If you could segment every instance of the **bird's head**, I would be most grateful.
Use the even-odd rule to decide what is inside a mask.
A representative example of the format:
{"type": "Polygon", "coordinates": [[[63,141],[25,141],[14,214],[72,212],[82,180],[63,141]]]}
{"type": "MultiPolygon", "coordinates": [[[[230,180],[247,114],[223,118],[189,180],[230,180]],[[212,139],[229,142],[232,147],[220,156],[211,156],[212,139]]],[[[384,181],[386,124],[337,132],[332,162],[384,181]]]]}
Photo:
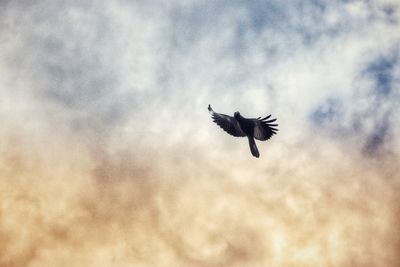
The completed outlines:
{"type": "Polygon", "coordinates": [[[240,114],[237,110],[234,114],[235,119],[236,118],[240,118],[240,114]]]}

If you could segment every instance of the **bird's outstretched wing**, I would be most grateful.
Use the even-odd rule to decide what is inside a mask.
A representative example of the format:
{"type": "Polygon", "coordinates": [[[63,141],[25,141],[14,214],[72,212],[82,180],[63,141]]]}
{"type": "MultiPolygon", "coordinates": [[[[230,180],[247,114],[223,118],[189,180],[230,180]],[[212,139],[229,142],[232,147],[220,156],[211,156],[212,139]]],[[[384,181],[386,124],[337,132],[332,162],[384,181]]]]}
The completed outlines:
{"type": "Polygon", "coordinates": [[[236,137],[241,137],[246,136],[246,135],[242,130],[239,125],[238,121],[233,117],[227,115],[214,112],[210,105],[209,104],[208,109],[214,122],[218,125],[225,131],[231,135],[232,135],[236,137]]]}
{"type": "Polygon", "coordinates": [[[273,119],[267,120],[272,116],[270,115],[263,118],[260,117],[256,119],[250,119],[254,126],[254,138],[263,141],[270,139],[270,138],[279,130],[275,128],[276,126],[277,128],[278,124],[271,124],[277,120],[273,119]]]}

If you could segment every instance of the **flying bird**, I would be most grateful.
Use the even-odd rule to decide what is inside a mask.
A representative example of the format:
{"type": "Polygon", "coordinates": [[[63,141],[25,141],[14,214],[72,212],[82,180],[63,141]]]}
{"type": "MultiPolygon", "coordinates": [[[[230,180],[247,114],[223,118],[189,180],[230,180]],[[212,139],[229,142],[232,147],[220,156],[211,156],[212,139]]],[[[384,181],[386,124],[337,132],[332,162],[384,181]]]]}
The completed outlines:
{"type": "Polygon", "coordinates": [[[255,139],[262,141],[270,139],[278,130],[277,128],[278,124],[271,124],[277,120],[275,119],[268,119],[272,116],[270,115],[263,118],[260,117],[256,118],[245,118],[241,116],[239,112],[235,112],[233,117],[231,116],[214,112],[210,105],[208,105],[208,109],[214,122],[218,125],[225,131],[229,134],[236,137],[243,137],[247,136],[249,141],[250,150],[253,156],[257,158],[260,155],[255,142],[255,139]]]}

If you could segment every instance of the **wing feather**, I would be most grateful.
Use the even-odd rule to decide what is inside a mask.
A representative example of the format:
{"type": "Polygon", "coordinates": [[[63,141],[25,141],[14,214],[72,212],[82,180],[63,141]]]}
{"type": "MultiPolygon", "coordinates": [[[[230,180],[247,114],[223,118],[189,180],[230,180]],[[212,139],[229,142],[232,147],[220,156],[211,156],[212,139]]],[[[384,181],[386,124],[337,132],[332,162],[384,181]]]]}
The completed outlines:
{"type": "Polygon", "coordinates": [[[276,119],[273,119],[267,120],[272,116],[270,115],[267,116],[261,119],[260,118],[254,119],[250,119],[254,126],[254,135],[255,139],[263,141],[270,139],[273,135],[277,133],[278,129],[276,128],[279,124],[273,124],[271,123],[276,121],[276,119]]]}
{"type": "Polygon", "coordinates": [[[233,136],[238,137],[246,136],[246,135],[242,130],[240,127],[238,122],[234,117],[219,113],[214,112],[211,107],[210,104],[208,108],[208,109],[214,122],[229,134],[233,136]]]}

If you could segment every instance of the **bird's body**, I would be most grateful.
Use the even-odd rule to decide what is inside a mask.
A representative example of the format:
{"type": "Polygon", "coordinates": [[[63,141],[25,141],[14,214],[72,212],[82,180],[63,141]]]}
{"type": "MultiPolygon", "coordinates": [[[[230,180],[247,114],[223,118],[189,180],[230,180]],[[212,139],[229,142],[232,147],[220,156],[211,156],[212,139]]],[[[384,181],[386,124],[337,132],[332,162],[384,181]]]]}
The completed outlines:
{"type": "Polygon", "coordinates": [[[234,117],[238,122],[240,127],[245,134],[249,136],[250,135],[254,135],[254,128],[253,123],[249,120],[241,116],[239,112],[235,112],[234,117]]]}
{"type": "Polygon", "coordinates": [[[209,104],[208,109],[212,117],[214,122],[218,125],[225,131],[230,134],[236,137],[242,137],[246,136],[248,137],[250,149],[253,156],[259,158],[259,153],[254,139],[264,141],[269,139],[279,130],[275,128],[279,124],[270,124],[277,119],[273,119],[267,120],[272,116],[270,115],[264,118],[259,117],[255,119],[252,118],[250,119],[242,117],[239,112],[235,112],[233,117],[227,115],[214,112],[209,104]]]}

